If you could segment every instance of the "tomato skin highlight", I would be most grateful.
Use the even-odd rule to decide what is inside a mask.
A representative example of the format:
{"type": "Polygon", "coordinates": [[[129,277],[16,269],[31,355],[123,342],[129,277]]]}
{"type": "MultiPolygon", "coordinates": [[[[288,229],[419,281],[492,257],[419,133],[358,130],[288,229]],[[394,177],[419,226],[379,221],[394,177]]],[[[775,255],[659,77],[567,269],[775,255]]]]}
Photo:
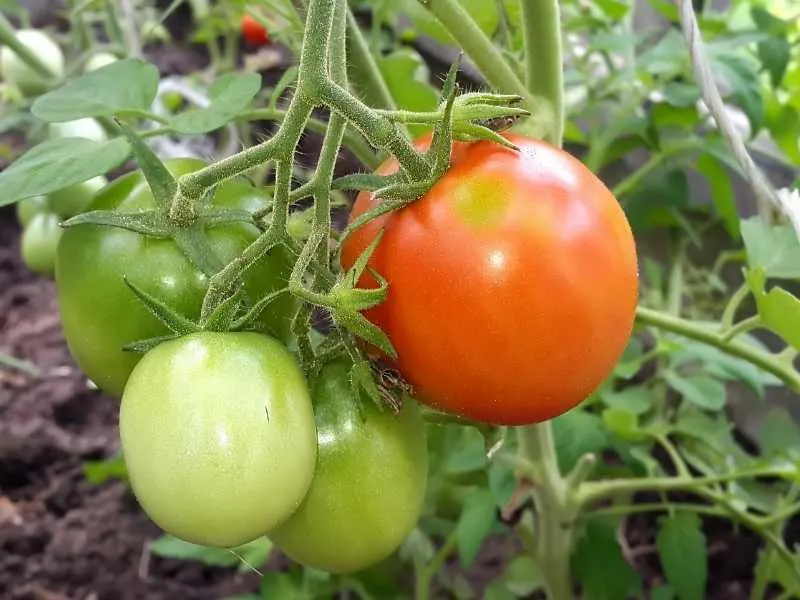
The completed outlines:
{"type": "Polygon", "coordinates": [[[264,26],[250,14],[246,14],[242,16],[240,25],[243,37],[248,44],[255,46],[265,45],[270,43],[269,34],[264,26]]]}
{"type": "MultiPolygon", "coordinates": [[[[638,296],[638,270],[635,241],[624,212],[607,187],[576,158],[544,142],[508,133],[519,152],[488,141],[454,144],[451,168],[421,199],[404,208],[374,220],[354,232],[342,248],[342,266],[348,269],[383,227],[383,237],[369,265],[389,281],[387,301],[363,314],[385,331],[400,356],[395,365],[414,388],[416,398],[436,408],[482,422],[505,425],[522,425],[548,420],[570,410],[587,398],[612,371],[631,335],[638,296]]],[[[355,200],[351,220],[377,204],[371,194],[363,191],[355,200]]],[[[397,169],[396,162],[390,160],[378,170],[384,175],[397,169]]],[[[375,279],[365,274],[360,285],[375,288],[375,279]]],[[[418,148],[429,145],[430,135],[416,141],[418,148]]]]}
{"type": "MultiPolygon", "coordinates": [[[[65,229],[58,248],[56,262],[56,280],[62,326],[70,352],[80,368],[97,386],[110,395],[119,398],[128,376],[141,356],[121,349],[131,342],[169,334],[168,329],[150,313],[126,285],[124,277],[144,291],[161,299],[187,317],[195,318],[199,316],[208,281],[171,239],[156,239],[116,227],[83,224],[65,229]]],[[[130,212],[154,207],[153,196],[141,172],[136,170],[114,181],[96,196],[89,209],[116,209],[130,212]]],[[[254,299],[286,286],[292,266],[288,256],[278,250],[249,271],[244,278],[247,291],[254,299]]],[[[245,223],[231,223],[206,230],[213,252],[224,265],[236,258],[261,233],[255,226],[245,223]]],[[[245,179],[234,179],[217,186],[212,202],[214,206],[252,211],[264,207],[264,196],[245,179]]],[[[258,325],[281,339],[287,339],[297,302],[287,294],[279,298],[262,312],[258,325]]],[[[177,176],[205,166],[204,161],[183,158],[165,161],[167,168],[177,176]]]]}
{"type": "Polygon", "coordinates": [[[348,376],[351,363],[346,360],[337,360],[325,366],[314,383],[312,393],[318,436],[318,459],[315,476],[308,494],[297,512],[268,536],[284,553],[297,562],[331,573],[345,574],[363,570],[385,559],[400,546],[415,527],[423,507],[427,485],[428,461],[426,432],[421,410],[413,400],[406,398],[399,414],[395,415],[388,409],[380,410],[367,400],[357,405],[351,390],[348,376]]]}
{"type": "Polygon", "coordinates": [[[142,508],[155,523],[170,534],[193,543],[216,547],[235,547],[260,537],[292,515],[305,497],[314,475],[316,456],[316,434],[309,392],[303,374],[290,352],[279,341],[264,335],[250,332],[200,332],[160,344],[146,354],[131,373],[120,406],[120,437],[131,487],[142,508]]]}

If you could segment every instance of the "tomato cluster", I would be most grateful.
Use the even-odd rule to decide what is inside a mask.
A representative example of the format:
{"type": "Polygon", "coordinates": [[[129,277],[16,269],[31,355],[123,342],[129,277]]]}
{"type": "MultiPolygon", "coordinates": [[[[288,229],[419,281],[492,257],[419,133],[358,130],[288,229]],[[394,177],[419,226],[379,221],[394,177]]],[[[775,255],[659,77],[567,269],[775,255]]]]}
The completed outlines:
{"type": "MultiPolygon", "coordinates": [[[[127,228],[94,223],[82,223],[66,228],[57,244],[55,275],[63,329],[69,349],[84,373],[107,394],[120,398],[120,437],[131,488],[143,509],[161,528],[189,542],[216,547],[234,547],[266,535],[298,562],[335,573],[362,570],[389,556],[411,532],[420,514],[427,485],[427,445],[421,409],[409,398],[397,414],[354,395],[349,376],[352,362],[339,356],[308,382],[291,350],[291,324],[298,305],[290,295],[279,296],[257,319],[252,331],[203,331],[175,337],[128,286],[157,299],[187,319],[198,321],[209,277],[190,260],[174,236],[151,236],[127,228]],[[165,337],[143,354],[124,350],[133,343],[165,337]]],[[[142,172],[134,171],[116,179],[96,195],[86,210],[132,214],[155,208],[156,200],[142,172]]],[[[276,249],[243,276],[247,298],[259,299],[285,287],[293,264],[287,252],[276,249]]],[[[223,266],[235,258],[261,233],[251,222],[238,220],[204,228],[209,249],[223,266]]],[[[267,207],[269,197],[242,177],[218,184],[208,202],[209,208],[254,213],[267,207]]],[[[166,159],[165,166],[176,177],[204,167],[206,163],[195,158],[166,159]]]]}
{"type": "MultiPolygon", "coordinates": [[[[68,227],[57,243],[55,274],[64,334],[77,364],[105,392],[120,399],[120,435],[132,490],[148,515],[166,531],[197,544],[230,548],[266,535],[294,561],[333,573],[355,572],[381,561],[397,549],[417,524],[426,494],[428,463],[426,429],[419,402],[485,423],[516,425],[538,422],[566,412],[586,398],[612,370],[631,332],[638,291],[635,244],[625,216],[608,189],[577,160],[544,142],[508,134],[517,151],[489,142],[455,143],[450,169],[423,197],[356,230],[342,245],[342,266],[349,268],[382,230],[383,236],[359,285],[376,286],[376,271],[389,282],[388,299],[364,314],[385,332],[398,353],[393,365],[410,385],[399,410],[381,409],[353,392],[350,357],[333,356],[307,379],[293,352],[292,321],[299,305],[292,296],[283,293],[243,331],[197,331],[178,336],[141,299],[155,298],[187,321],[198,323],[209,277],[172,234],[152,236],[131,228],[86,222],[68,227]],[[156,340],[144,354],[127,351],[142,340],[156,340]]],[[[88,210],[140,215],[158,205],[144,176],[138,170],[118,178],[95,196],[88,210]]],[[[200,224],[207,251],[221,266],[230,263],[261,234],[250,219],[200,224]]],[[[277,247],[243,275],[244,296],[254,301],[286,288],[294,258],[277,247]]],[[[264,211],[270,198],[244,178],[232,178],[217,185],[202,208],[240,214],[264,211]]],[[[204,161],[185,158],[164,161],[175,177],[203,168],[204,161]]],[[[377,204],[373,194],[357,196],[351,220],[377,204]]],[[[20,206],[20,218],[30,226],[36,218],[26,212],[50,200],[37,199],[20,206]]],[[[398,168],[391,159],[379,171],[387,175],[398,168]]],[[[431,142],[428,135],[415,142],[422,149],[431,142]]]]}

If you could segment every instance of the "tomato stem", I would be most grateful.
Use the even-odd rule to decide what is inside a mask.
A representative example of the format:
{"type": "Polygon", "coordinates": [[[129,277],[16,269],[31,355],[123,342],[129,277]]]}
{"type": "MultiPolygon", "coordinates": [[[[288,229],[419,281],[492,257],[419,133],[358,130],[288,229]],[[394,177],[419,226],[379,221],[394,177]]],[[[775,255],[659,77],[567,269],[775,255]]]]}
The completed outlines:
{"type": "MultiPolygon", "coordinates": [[[[752,344],[734,339],[729,339],[728,330],[721,333],[689,320],[673,316],[666,313],[639,306],[636,313],[636,318],[639,323],[655,327],[662,330],[671,332],[717,348],[730,355],[741,358],[781,379],[791,390],[800,391],[800,375],[791,362],[787,362],[778,354],[760,348],[752,344]]],[[[753,323],[747,323],[748,328],[753,323]]]]}
{"type": "Polygon", "coordinates": [[[574,596],[573,584],[570,571],[570,560],[574,535],[574,528],[579,506],[575,500],[574,491],[562,475],[558,465],[552,426],[550,421],[518,429],[520,455],[531,463],[534,484],[532,491],[535,502],[536,532],[534,550],[534,556],[543,577],[549,600],[572,600],[574,596]]]}
{"type": "Polygon", "coordinates": [[[348,56],[350,72],[358,82],[365,90],[367,96],[373,104],[377,104],[377,108],[393,110],[397,108],[396,104],[392,95],[376,61],[351,10],[348,7],[347,16],[347,24],[348,56]]]}
{"type": "Polygon", "coordinates": [[[563,78],[561,30],[559,5],[558,1],[522,0],[521,4],[526,70],[526,87],[533,95],[545,99],[548,104],[551,117],[548,121],[551,126],[548,138],[554,145],[561,146],[562,142],[565,116],[563,96],[564,92],[563,78]]]}

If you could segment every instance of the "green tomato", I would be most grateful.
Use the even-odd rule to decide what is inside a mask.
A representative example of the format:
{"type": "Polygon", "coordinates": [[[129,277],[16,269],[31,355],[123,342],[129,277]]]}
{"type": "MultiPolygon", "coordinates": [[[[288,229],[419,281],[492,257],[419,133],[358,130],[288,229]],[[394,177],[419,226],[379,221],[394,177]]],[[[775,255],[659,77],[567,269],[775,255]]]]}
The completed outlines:
{"type": "Polygon", "coordinates": [[[23,232],[21,240],[21,255],[24,262],[31,271],[44,276],[52,276],[54,272],[57,248],[63,231],[59,226],[59,217],[51,213],[44,212],[34,215],[23,232]]]}
{"type": "Polygon", "coordinates": [[[28,225],[35,215],[49,211],[49,203],[46,196],[33,196],[19,201],[16,206],[16,213],[19,224],[25,227],[28,225]]]}
{"type": "MultiPolygon", "coordinates": [[[[12,50],[7,46],[1,46],[0,51],[0,78],[19,87],[23,92],[32,93],[45,90],[49,85],[49,80],[33,69],[26,63],[12,50]]],[[[53,79],[58,79],[64,76],[65,61],[63,53],[57,43],[44,32],[36,29],[23,29],[16,32],[17,39],[41,60],[53,73],[53,79]]]]}
{"type": "Polygon", "coordinates": [[[84,72],[88,73],[88,72],[96,70],[118,61],[118,57],[113,54],[106,52],[100,52],[91,56],[84,65],[84,72]]]}
{"type": "Polygon", "coordinates": [[[299,509],[283,524],[267,535],[288,556],[301,564],[332,573],[350,573],[365,569],[385,559],[399,547],[415,527],[423,507],[427,484],[428,460],[425,426],[420,408],[408,397],[400,413],[395,416],[389,409],[380,410],[369,402],[356,403],[349,382],[350,362],[337,360],[325,366],[314,383],[312,394],[317,428],[318,458],[316,473],[308,494],[299,509]]]}
{"type": "MultiPolygon", "coordinates": [[[[95,384],[110,395],[120,397],[128,376],[140,357],[123,349],[128,343],[169,334],[168,330],[129,289],[124,278],[144,291],[162,300],[189,318],[198,318],[208,283],[207,277],[194,265],[171,239],[157,239],[117,227],[83,224],[67,228],[59,245],[56,264],[56,278],[62,326],[68,346],[78,365],[95,384]]],[[[121,176],[98,194],[88,209],[132,212],[155,207],[152,193],[140,170],[121,176]]],[[[246,273],[245,288],[250,298],[255,300],[287,286],[292,264],[286,253],[277,248],[246,273]]],[[[238,222],[208,228],[207,235],[211,249],[222,264],[226,264],[238,256],[261,233],[254,225],[238,222]]],[[[212,204],[217,207],[253,211],[265,207],[265,199],[261,192],[245,179],[237,178],[220,184],[215,190],[212,204]]],[[[260,313],[259,327],[284,340],[289,340],[291,323],[297,307],[296,301],[286,293],[260,313]]],[[[176,176],[196,170],[206,165],[201,159],[167,159],[166,166],[176,176]]]]}
{"type": "Polygon", "coordinates": [[[96,194],[108,184],[107,178],[103,176],[97,176],[88,180],[51,192],[48,196],[48,201],[52,211],[61,216],[67,218],[76,215],[85,211],[92,202],[96,194]]]}
{"type": "Polygon", "coordinates": [[[316,432],[307,384],[292,354],[276,339],[254,332],[200,332],[160,344],[147,353],[132,372],[121,401],[119,426],[123,453],[132,490],[148,516],[166,532],[189,542],[214,547],[234,547],[256,539],[289,517],[301,503],[313,478],[316,458],[316,432]]]}
{"type": "Polygon", "coordinates": [[[53,123],[49,125],[49,134],[51,138],[80,137],[100,142],[107,141],[108,136],[105,130],[97,120],[90,118],[82,118],[80,119],[59,123],[53,123]]]}

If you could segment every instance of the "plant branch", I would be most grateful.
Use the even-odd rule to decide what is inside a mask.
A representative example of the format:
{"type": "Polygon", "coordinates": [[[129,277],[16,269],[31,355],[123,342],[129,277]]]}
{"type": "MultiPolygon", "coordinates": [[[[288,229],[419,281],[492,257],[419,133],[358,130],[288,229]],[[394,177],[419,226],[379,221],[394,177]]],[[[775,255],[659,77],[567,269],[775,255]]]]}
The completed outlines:
{"type": "Polygon", "coordinates": [[[784,382],[791,390],[800,391],[800,374],[789,364],[782,360],[779,355],[763,350],[745,342],[734,340],[726,340],[724,336],[714,331],[709,330],[694,322],[640,306],[635,314],[638,322],[680,335],[712,346],[730,355],[746,360],[752,364],[774,375],[784,382]]]}
{"type": "Polygon", "coordinates": [[[377,103],[379,108],[392,110],[398,108],[383,76],[351,10],[348,9],[347,18],[348,58],[352,72],[358,74],[358,84],[363,86],[367,96],[372,103],[377,103]]]}
{"type": "MultiPolygon", "coordinates": [[[[485,34],[457,0],[420,0],[424,7],[432,13],[450,33],[491,86],[506,93],[518,94],[526,99],[526,105],[531,111],[539,105],[508,63],[502,53],[485,34]]],[[[541,0],[539,4],[549,4],[551,0],[541,0]]]]}
{"type": "Polygon", "coordinates": [[[521,5],[525,54],[526,76],[525,84],[529,92],[535,96],[547,99],[552,115],[549,121],[552,125],[550,133],[550,141],[556,145],[561,147],[565,115],[564,110],[563,93],[562,38],[559,3],[539,0],[522,0],[521,5]]]}
{"type": "Polygon", "coordinates": [[[770,206],[781,210],[781,204],[775,191],[752,159],[742,139],[727,112],[705,52],[704,45],[691,0],[678,0],[680,18],[683,33],[691,55],[693,70],[703,98],[730,150],[756,194],[760,216],[770,222],[770,206]]]}

